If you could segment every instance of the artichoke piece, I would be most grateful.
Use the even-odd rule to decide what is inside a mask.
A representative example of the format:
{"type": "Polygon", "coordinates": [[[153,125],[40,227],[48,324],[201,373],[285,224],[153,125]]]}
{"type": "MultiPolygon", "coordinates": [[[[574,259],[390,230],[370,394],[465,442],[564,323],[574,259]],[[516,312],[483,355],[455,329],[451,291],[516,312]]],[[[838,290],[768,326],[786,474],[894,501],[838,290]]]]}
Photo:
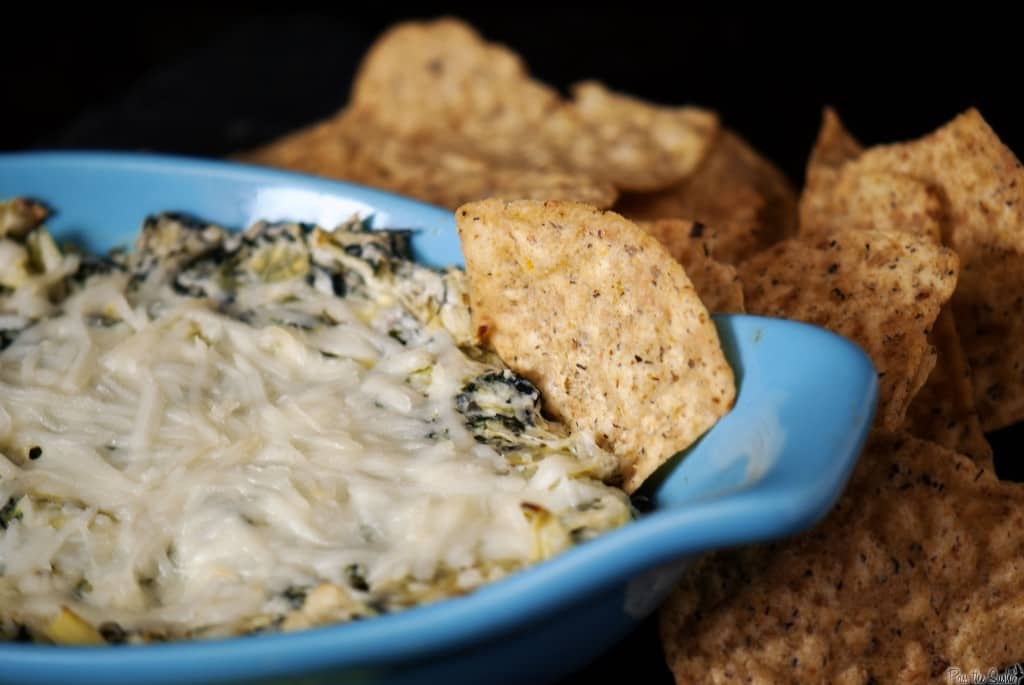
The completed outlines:
{"type": "Polygon", "coordinates": [[[305,594],[301,608],[297,611],[290,613],[281,625],[282,630],[291,631],[348,620],[368,613],[367,607],[356,599],[343,587],[330,583],[323,583],[310,590],[305,594]]]}
{"type": "Polygon", "coordinates": [[[525,517],[532,524],[533,537],[531,553],[532,560],[539,561],[546,559],[572,546],[573,542],[570,534],[558,519],[548,510],[542,506],[531,502],[521,502],[521,508],[525,517]]]}
{"type": "Polygon", "coordinates": [[[42,629],[43,635],[52,642],[58,645],[77,646],[104,645],[105,641],[99,631],[86,621],[68,608],[63,607],[60,613],[42,629]]]}

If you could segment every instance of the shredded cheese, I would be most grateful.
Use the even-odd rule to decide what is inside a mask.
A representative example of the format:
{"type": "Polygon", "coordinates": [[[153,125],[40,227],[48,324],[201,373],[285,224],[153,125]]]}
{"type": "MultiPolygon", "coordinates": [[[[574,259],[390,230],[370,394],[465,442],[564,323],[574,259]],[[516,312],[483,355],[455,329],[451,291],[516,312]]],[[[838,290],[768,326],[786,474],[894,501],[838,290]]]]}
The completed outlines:
{"type": "MultiPolygon", "coordinates": [[[[79,643],[95,627],[110,641],[142,641],[298,628],[373,614],[466,592],[629,519],[628,499],[601,481],[614,477],[614,462],[589,441],[543,421],[533,387],[464,345],[457,322],[468,320],[463,304],[439,301],[455,284],[456,273],[440,275],[386,253],[357,227],[344,229],[359,248],[358,269],[345,265],[357,252],[317,229],[260,227],[239,243],[208,227],[170,241],[151,232],[194,230],[171,216],[144,229],[134,267],[108,269],[66,289],[70,293],[18,334],[0,354],[0,506],[6,506],[0,537],[0,636],[27,630],[36,638],[60,642],[60,625],[75,627],[66,641],[79,643]]],[[[46,288],[74,273],[58,254],[45,275],[46,288]]]]}

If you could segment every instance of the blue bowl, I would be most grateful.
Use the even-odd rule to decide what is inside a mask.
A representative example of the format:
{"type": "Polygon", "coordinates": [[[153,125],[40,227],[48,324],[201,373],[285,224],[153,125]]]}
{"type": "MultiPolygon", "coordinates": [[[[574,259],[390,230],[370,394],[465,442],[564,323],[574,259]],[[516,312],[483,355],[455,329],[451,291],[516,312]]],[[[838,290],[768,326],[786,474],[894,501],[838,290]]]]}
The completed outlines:
{"type": "MultiPolygon", "coordinates": [[[[366,683],[550,682],[579,668],[620,639],[661,603],[692,558],[708,551],[793,535],[809,527],[826,514],[846,483],[869,431],[877,396],[876,372],[867,356],[855,345],[822,329],[786,321],[739,315],[714,317],[740,386],[735,408],[695,445],[666,465],[642,488],[653,508],[636,521],[469,595],[361,622],[294,633],[134,647],[79,648],[0,643],[0,683],[190,683],[236,681],[366,683]]],[[[243,165],[157,156],[89,153],[0,154],[0,197],[31,196],[58,210],[48,225],[58,238],[72,238],[97,252],[131,243],[145,215],[162,210],[180,210],[238,229],[259,219],[308,221],[332,226],[355,213],[375,216],[375,226],[423,229],[412,240],[419,259],[434,266],[463,263],[452,213],[387,193],[353,185],[243,165]]]]}

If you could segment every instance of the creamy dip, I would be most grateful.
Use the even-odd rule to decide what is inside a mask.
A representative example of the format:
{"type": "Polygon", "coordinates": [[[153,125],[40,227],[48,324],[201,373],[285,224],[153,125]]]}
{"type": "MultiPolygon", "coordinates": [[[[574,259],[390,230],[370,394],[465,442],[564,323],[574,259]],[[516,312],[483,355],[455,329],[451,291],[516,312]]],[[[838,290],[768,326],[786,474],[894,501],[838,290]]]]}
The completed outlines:
{"type": "Polygon", "coordinates": [[[171,213],[147,218],[134,250],[100,258],[60,250],[25,204],[6,203],[0,216],[0,636],[66,643],[138,642],[295,629],[371,616],[470,591],[629,520],[629,499],[615,487],[616,461],[584,434],[572,434],[542,416],[539,392],[492,355],[471,345],[463,272],[430,270],[410,260],[407,231],[373,231],[356,219],[331,231],[308,225],[259,223],[239,234],[171,213]]]}

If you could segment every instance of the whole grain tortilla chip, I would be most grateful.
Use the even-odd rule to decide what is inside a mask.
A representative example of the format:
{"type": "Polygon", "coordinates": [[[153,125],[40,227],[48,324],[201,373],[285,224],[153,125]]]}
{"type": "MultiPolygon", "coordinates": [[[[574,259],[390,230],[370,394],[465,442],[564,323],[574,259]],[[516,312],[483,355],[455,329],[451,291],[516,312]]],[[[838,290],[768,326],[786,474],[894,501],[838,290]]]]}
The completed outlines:
{"type": "Polygon", "coordinates": [[[837,170],[850,161],[857,158],[863,151],[863,145],[847,130],[835,110],[827,106],[823,111],[822,123],[817,140],[811,154],[808,167],[809,171],[826,171],[830,169],[837,170]]]}
{"type": "Polygon", "coordinates": [[[1019,343],[1024,335],[1024,252],[1013,249],[986,249],[973,253],[972,261],[962,271],[964,277],[954,298],[954,308],[961,333],[961,341],[971,368],[975,400],[984,430],[990,431],[1014,424],[1024,419],[1024,351],[1019,343]]]}
{"type": "Polygon", "coordinates": [[[951,303],[947,303],[941,311],[929,339],[937,350],[936,366],[908,408],[906,430],[912,435],[930,440],[966,455],[990,470],[994,468],[992,460],[993,452],[982,430],[975,403],[969,365],[962,350],[951,303]]]}
{"type": "Polygon", "coordinates": [[[491,200],[467,204],[455,213],[469,278],[472,315],[479,338],[491,345],[508,365],[534,382],[542,390],[546,410],[578,430],[586,431],[620,458],[625,491],[632,492],[666,460],[692,443],[732,407],[735,396],[734,377],[722,351],[714,324],[684,271],[657,241],[620,215],[575,203],[491,200]]]}
{"type": "Polygon", "coordinates": [[[837,173],[834,185],[826,191],[822,185],[808,186],[801,198],[801,214],[800,237],[813,240],[836,230],[849,229],[875,229],[900,231],[928,237],[938,243],[942,243],[942,226],[944,210],[941,197],[937,190],[908,175],[881,171],[864,171],[854,162],[845,166],[837,173]],[[814,192],[827,194],[822,198],[811,197],[814,192]]]}
{"type": "Polygon", "coordinates": [[[662,191],[647,193],[624,193],[615,208],[631,219],[654,220],[665,218],[688,219],[719,227],[720,232],[729,236],[728,247],[724,246],[719,257],[731,263],[738,263],[758,250],[794,233],[796,229],[796,198],[793,188],[782,172],[756,152],[746,141],[730,131],[721,131],[705,159],[692,176],[682,182],[662,191]]]}
{"type": "Polygon", "coordinates": [[[786,542],[713,555],[689,575],[661,611],[661,634],[666,657],[678,683],[792,682],[797,683],[908,683],[945,682],[946,668],[990,670],[1014,664],[1024,655],[1024,513],[1019,484],[999,483],[992,474],[962,456],[929,442],[901,436],[878,436],[870,442],[843,497],[824,522],[810,532],[786,542]]]}
{"type": "Polygon", "coordinates": [[[943,242],[942,225],[946,218],[941,193],[924,182],[907,174],[866,167],[856,163],[864,148],[845,128],[834,109],[826,108],[822,125],[807,167],[807,182],[800,198],[799,209],[799,236],[812,240],[836,230],[851,229],[870,229],[893,230],[931,237],[937,242],[943,242]]]}
{"type": "Polygon", "coordinates": [[[734,266],[718,261],[712,256],[714,247],[714,232],[697,222],[675,219],[664,219],[651,222],[637,222],[638,226],[657,239],[683,267],[704,304],[711,312],[734,313],[744,312],[742,283],[734,266]]]}
{"type": "MultiPolygon", "coordinates": [[[[441,19],[427,22],[404,22],[390,29],[377,39],[364,58],[355,78],[350,100],[351,108],[365,114],[384,129],[401,136],[436,134],[460,139],[474,153],[482,157],[524,161],[522,144],[528,135],[534,135],[564,102],[555,90],[531,79],[520,57],[505,47],[484,41],[472,27],[456,19],[441,19]]],[[[541,147],[542,157],[530,160],[537,165],[550,165],[555,159],[541,147]]]]}
{"type": "Polygon", "coordinates": [[[701,163],[719,127],[715,114],[698,108],[656,106],[608,91],[598,83],[583,83],[575,88],[575,99],[569,102],[549,87],[531,79],[518,55],[501,46],[485,42],[470,26],[453,19],[403,23],[386,32],[369,51],[357,75],[348,109],[326,121],[239,157],[244,160],[373,185],[452,208],[467,201],[487,197],[576,200],[604,208],[613,204],[619,188],[658,188],[685,178],[701,163]]]}
{"type": "Polygon", "coordinates": [[[705,156],[719,126],[714,113],[694,107],[660,107],[609,91],[599,84],[588,82],[577,85],[571,102],[529,76],[520,58],[506,48],[486,42],[469,26],[452,18],[435,21],[403,23],[385,33],[370,50],[357,75],[349,107],[403,138],[444,138],[448,148],[498,165],[579,173],[620,188],[656,189],[678,181],[691,174],[705,156]]]}
{"type": "Polygon", "coordinates": [[[574,85],[572,102],[558,110],[538,132],[546,145],[555,150],[562,165],[566,168],[587,174],[626,190],[657,190],[690,176],[707,155],[711,143],[718,131],[718,119],[712,112],[693,107],[658,106],[624,95],[612,92],[597,82],[589,81],[574,85]]]}
{"type": "MultiPolygon", "coordinates": [[[[899,231],[930,238],[941,244],[948,219],[941,193],[926,183],[905,173],[866,168],[859,160],[863,149],[844,128],[835,112],[827,109],[819,139],[812,153],[807,173],[808,183],[800,199],[800,238],[813,241],[839,229],[854,230],[877,229],[899,231]]],[[[951,304],[946,304],[929,339],[937,351],[935,366],[908,410],[907,430],[912,434],[960,451],[991,467],[992,450],[982,432],[975,405],[969,367],[960,343],[951,304]]]]}
{"type": "Polygon", "coordinates": [[[880,391],[877,423],[894,431],[902,426],[908,406],[935,364],[934,350],[926,338],[944,303],[951,297],[957,280],[958,260],[954,253],[928,239],[895,232],[858,230],[837,232],[815,244],[794,240],[784,241],[739,266],[746,307],[751,313],[788,318],[821,325],[860,344],[870,356],[878,372],[880,391]]]}
{"type": "Polygon", "coordinates": [[[490,197],[550,199],[580,201],[600,207],[609,207],[617,196],[614,187],[578,174],[503,166],[461,153],[441,139],[425,141],[403,139],[381,129],[371,120],[352,111],[288,136],[263,148],[238,156],[240,161],[284,168],[378,187],[452,209],[468,201],[490,197]]]}
{"type": "Polygon", "coordinates": [[[799,234],[813,237],[830,230],[839,230],[842,226],[833,226],[835,210],[833,196],[842,168],[859,156],[863,148],[844,127],[835,110],[826,107],[823,114],[823,121],[816,141],[812,149],[806,171],[805,186],[799,199],[799,234]]]}
{"type": "Polygon", "coordinates": [[[962,262],[961,280],[954,299],[954,308],[964,350],[971,368],[976,402],[985,430],[993,430],[1024,419],[1024,346],[1007,343],[1024,339],[1024,192],[1024,169],[1014,154],[1000,140],[976,110],[969,110],[933,133],[914,142],[870,148],[856,162],[862,169],[907,174],[928,184],[941,192],[948,215],[948,238],[962,262]]]}

